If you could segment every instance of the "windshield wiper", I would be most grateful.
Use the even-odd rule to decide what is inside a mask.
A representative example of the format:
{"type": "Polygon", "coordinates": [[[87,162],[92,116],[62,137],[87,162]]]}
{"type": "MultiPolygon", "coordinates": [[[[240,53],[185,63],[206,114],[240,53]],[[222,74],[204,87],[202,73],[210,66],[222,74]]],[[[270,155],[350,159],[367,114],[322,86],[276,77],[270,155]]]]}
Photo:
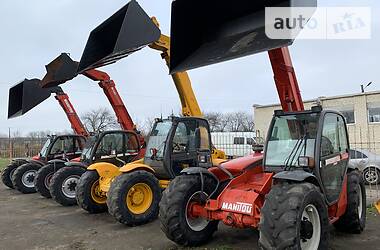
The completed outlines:
{"type": "Polygon", "coordinates": [[[306,133],[304,136],[298,139],[292,150],[288,156],[284,161],[285,162],[284,169],[284,170],[288,170],[291,165],[292,165],[297,154],[302,144],[305,140],[306,136],[306,133]]]}

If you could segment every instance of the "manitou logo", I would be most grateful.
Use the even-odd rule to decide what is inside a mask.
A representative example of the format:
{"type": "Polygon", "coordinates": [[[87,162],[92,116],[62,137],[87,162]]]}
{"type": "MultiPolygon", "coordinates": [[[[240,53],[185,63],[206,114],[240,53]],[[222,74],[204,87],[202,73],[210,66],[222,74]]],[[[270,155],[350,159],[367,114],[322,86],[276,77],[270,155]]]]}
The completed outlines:
{"type": "Polygon", "coordinates": [[[249,214],[251,214],[252,210],[252,204],[240,202],[233,203],[223,202],[222,207],[223,210],[227,210],[239,212],[249,214]]]}

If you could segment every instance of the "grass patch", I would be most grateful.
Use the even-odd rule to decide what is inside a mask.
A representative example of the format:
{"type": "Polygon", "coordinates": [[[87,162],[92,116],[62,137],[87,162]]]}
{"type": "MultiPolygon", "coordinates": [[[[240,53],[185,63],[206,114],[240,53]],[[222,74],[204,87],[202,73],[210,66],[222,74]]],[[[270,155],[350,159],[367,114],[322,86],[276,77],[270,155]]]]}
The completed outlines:
{"type": "Polygon", "coordinates": [[[0,171],[4,169],[9,163],[10,162],[9,159],[0,158],[0,171]]]}

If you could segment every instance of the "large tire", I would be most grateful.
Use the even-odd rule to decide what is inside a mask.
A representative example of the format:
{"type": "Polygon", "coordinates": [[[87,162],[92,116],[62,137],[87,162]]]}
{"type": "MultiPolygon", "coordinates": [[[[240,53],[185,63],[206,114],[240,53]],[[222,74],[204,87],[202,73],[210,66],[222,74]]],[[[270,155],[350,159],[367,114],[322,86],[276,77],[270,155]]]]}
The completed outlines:
{"type": "Polygon", "coordinates": [[[373,185],[380,184],[380,170],[375,167],[367,167],[363,172],[363,174],[364,184],[369,185],[373,185]]]}
{"type": "Polygon", "coordinates": [[[14,189],[14,187],[12,181],[12,176],[17,167],[21,166],[15,162],[13,162],[10,164],[2,171],[1,176],[2,182],[8,187],[12,189],[14,189]]]}
{"type": "Polygon", "coordinates": [[[310,249],[327,249],[329,238],[329,223],[327,207],[325,203],[324,198],[318,187],[310,183],[296,183],[292,184],[284,183],[280,183],[273,186],[271,190],[266,197],[264,204],[261,210],[261,217],[259,227],[260,233],[259,244],[262,249],[285,249],[289,250],[310,249]]]}
{"type": "Polygon", "coordinates": [[[107,204],[109,213],[116,218],[116,220],[129,226],[134,226],[147,223],[157,218],[159,209],[158,207],[161,197],[161,191],[158,180],[152,173],[142,170],[138,170],[130,173],[125,173],[115,178],[111,184],[110,190],[107,194],[107,204]]]}
{"type": "MultiPolygon", "coordinates": [[[[182,175],[175,178],[164,192],[159,207],[159,217],[162,231],[164,232],[169,239],[180,245],[187,246],[197,246],[206,242],[209,240],[217,229],[218,225],[218,221],[207,221],[206,219],[198,218],[188,218],[187,211],[187,206],[189,201],[197,196],[201,195],[201,177],[197,175],[182,175]]],[[[203,176],[204,180],[204,192],[208,195],[212,193],[216,185],[214,180],[208,176],[203,176]]]]}
{"type": "Polygon", "coordinates": [[[337,230],[349,233],[360,233],[364,230],[366,221],[366,194],[364,182],[362,176],[359,171],[355,170],[347,174],[347,207],[345,212],[334,225],[337,230]]]}
{"type": "Polygon", "coordinates": [[[66,166],[68,167],[63,167],[58,170],[53,176],[51,180],[50,187],[50,194],[53,200],[60,204],[64,206],[71,206],[77,204],[76,194],[76,190],[78,186],[81,176],[87,171],[84,168],[75,166],[66,166]]]}
{"type": "Polygon", "coordinates": [[[46,198],[51,198],[50,189],[51,180],[53,176],[56,171],[64,166],[64,164],[63,163],[59,164],[55,163],[57,164],[51,163],[53,164],[48,164],[44,166],[39,169],[35,178],[34,183],[36,191],[42,196],[46,198]]]}
{"type": "Polygon", "coordinates": [[[20,166],[15,170],[12,176],[12,183],[15,189],[25,194],[33,193],[37,192],[36,191],[34,184],[34,180],[38,170],[42,167],[40,165],[33,163],[28,163],[20,166]]]}
{"type": "Polygon", "coordinates": [[[89,171],[86,171],[82,176],[77,187],[76,192],[76,197],[78,205],[82,208],[90,213],[101,213],[107,211],[106,196],[101,195],[97,192],[99,188],[99,176],[97,172],[93,170],[89,171]]]}

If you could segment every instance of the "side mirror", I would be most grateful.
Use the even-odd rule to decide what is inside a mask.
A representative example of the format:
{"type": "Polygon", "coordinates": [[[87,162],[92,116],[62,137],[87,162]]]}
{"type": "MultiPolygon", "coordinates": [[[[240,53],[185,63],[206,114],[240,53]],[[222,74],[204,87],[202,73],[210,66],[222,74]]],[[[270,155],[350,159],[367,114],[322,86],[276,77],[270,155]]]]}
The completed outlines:
{"type": "Polygon", "coordinates": [[[152,155],[151,154],[151,158],[152,160],[156,158],[157,156],[158,150],[155,148],[151,148],[150,151],[152,155]]]}
{"type": "Polygon", "coordinates": [[[315,163],[313,158],[312,157],[304,156],[300,156],[298,159],[298,164],[301,168],[302,167],[313,169],[315,167],[315,163]]]}

